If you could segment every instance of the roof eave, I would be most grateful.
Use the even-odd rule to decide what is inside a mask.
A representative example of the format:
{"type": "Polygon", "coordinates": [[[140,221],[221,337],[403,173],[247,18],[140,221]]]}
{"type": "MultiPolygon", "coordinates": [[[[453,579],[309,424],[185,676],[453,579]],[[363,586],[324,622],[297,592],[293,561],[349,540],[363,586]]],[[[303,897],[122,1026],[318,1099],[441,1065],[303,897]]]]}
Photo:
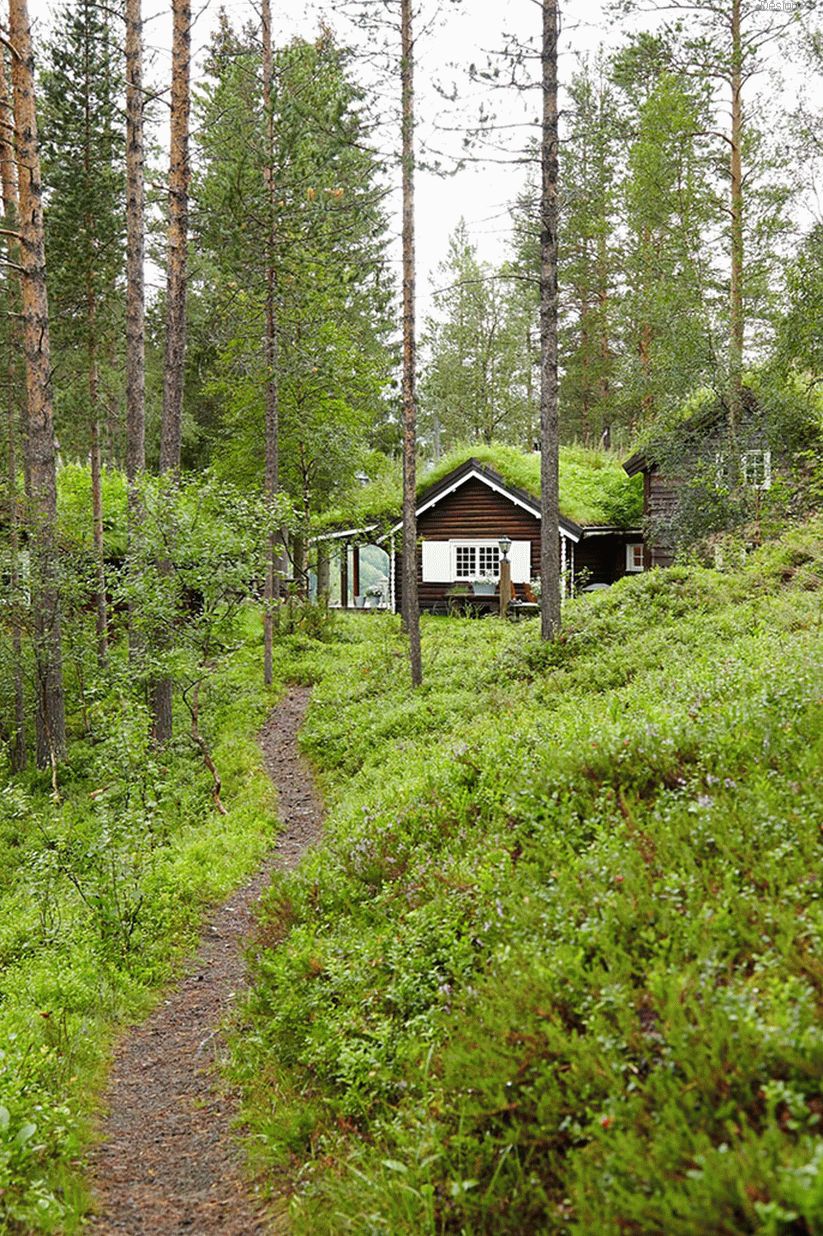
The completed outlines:
{"type": "Polygon", "coordinates": [[[650,466],[648,458],[644,451],[638,451],[623,462],[622,467],[629,477],[633,477],[639,473],[647,470],[650,466]]]}

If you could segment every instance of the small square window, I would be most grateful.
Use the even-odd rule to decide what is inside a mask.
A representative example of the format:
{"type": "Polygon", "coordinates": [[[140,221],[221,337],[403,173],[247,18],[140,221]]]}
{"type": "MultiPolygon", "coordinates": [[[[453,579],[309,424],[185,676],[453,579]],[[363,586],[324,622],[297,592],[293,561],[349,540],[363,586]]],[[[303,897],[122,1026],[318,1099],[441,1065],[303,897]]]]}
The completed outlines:
{"type": "Polygon", "coordinates": [[[744,483],[757,490],[765,490],[770,488],[771,482],[771,467],[770,450],[756,449],[741,453],[741,471],[744,483]]]}
{"type": "Polygon", "coordinates": [[[478,575],[485,577],[499,577],[500,549],[496,546],[480,546],[478,549],[478,575]]]}
{"type": "Polygon", "coordinates": [[[631,543],[626,545],[626,572],[641,572],[645,569],[644,552],[644,548],[643,543],[631,543]]]}
{"type": "Polygon", "coordinates": [[[476,546],[458,545],[455,549],[455,572],[457,580],[467,580],[473,578],[477,573],[476,546]]]}

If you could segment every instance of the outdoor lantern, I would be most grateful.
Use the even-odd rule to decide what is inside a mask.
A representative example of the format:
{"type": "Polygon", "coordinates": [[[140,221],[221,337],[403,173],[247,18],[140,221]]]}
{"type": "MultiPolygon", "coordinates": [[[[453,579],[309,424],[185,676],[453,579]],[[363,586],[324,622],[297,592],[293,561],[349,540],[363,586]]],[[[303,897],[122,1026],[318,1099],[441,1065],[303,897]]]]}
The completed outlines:
{"type": "Polygon", "coordinates": [[[506,561],[509,552],[511,548],[512,542],[511,538],[505,535],[499,538],[499,545],[503,560],[506,561]]]}

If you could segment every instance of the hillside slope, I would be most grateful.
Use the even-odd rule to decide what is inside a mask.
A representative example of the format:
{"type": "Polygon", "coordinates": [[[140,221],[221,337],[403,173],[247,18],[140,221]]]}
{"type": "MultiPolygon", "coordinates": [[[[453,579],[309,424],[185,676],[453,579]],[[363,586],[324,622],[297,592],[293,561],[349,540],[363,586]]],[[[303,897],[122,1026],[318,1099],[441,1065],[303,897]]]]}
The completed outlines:
{"type": "Polygon", "coordinates": [[[303,672],[317,683],[303,739],[321,774],[330,809],[327,841],[301,872],[272,889],[254,968],[254,988],[235,1045],[234,1075],[244,1083],[255,1165],[276,1179],[285,1165],[296,1183],[292,1209],[296,1232],[798,1233],[823,1230],[819,931],[814,865],[821,822],[823,526],[818,522],[758,552],[736,576],[698,568],[650,573],[568,606],[561,641],[541,647],[533,625],[434,618],[424,627],[425,686],[412,695],[394,620],[376,615],[350,617],[337,644],[305,654],[303,672]]]}

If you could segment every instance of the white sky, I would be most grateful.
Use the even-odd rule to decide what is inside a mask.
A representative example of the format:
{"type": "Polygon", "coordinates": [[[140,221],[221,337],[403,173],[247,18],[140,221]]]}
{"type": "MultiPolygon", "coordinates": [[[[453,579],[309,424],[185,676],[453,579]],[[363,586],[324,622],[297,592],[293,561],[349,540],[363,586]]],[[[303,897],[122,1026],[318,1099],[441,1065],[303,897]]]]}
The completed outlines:
{"type": "MultiPolygon", "coordinates": [[[[484,259],[497,260],[503,255],[509,233],[508,206],[523,183],[524,170],[504,163],[472,164],[454,176],[441,178],[424,170],[418,171],[416,200],[419,313],[421,321],[430,304],[430,286],[438,263],[445,257],[449,235],[463,215],[484,259]]],[[[443,118],[443,103],[432,82],[450,83],[456,77],[452,65],[483,64],[487,51],[501,47],[503,30],[527,37],[538,34],[540,11],[534,0],[464,0],[459,5],[440,3],[448,12],[419,44],[417,72],[418,131],[421,142],[459,150],[459,136],[447,136],[435,128],[437,114],[449,124],[460,124],[459,117],[443,118]]],[[[577,54],[593,52],[601,42],[614,47],[621,39],[622,29],[618,20],[604,14],[602,0],[577,0],[564,6],[574,19],[575,27],[564,30],[561,40],[561,77],[572,75],[577,54]]],[[[314,34],[323,19],[344,37],[350,31],[333,0],[272,0],[275,39],[314,34]]],[[[146,49],[154,60],[149,70],[154,81],[167,82],[170,76],[171,0],[144,0],[146,49]]],[[[196,21],[192,40],[196,66],[216,22],[221,0],[191,0],[196,21]]],[[[522,120],[524,103],[512,90],[491,100],[501,119],[512,122],[522,120]]],[[[225,0],[224,6],[237,25],[246,20],[259,21],[259,7],[250,0],[225,0]]],[[[50,0],[30,0],[36,41],[55,6],[50,0]]],[[[469,90],[464,76],[460,99],[464,112],[473,113],[482,92],[476,87],[469,90]]],[[[811,89],[818,103],[823,103],[823,87],[817,82],[811,89]]],[[[422,0],[426,11],[437,7],[437,0],[422,0]]],[[[790,92],[800,83],[790,83],[790,92]]]]}

